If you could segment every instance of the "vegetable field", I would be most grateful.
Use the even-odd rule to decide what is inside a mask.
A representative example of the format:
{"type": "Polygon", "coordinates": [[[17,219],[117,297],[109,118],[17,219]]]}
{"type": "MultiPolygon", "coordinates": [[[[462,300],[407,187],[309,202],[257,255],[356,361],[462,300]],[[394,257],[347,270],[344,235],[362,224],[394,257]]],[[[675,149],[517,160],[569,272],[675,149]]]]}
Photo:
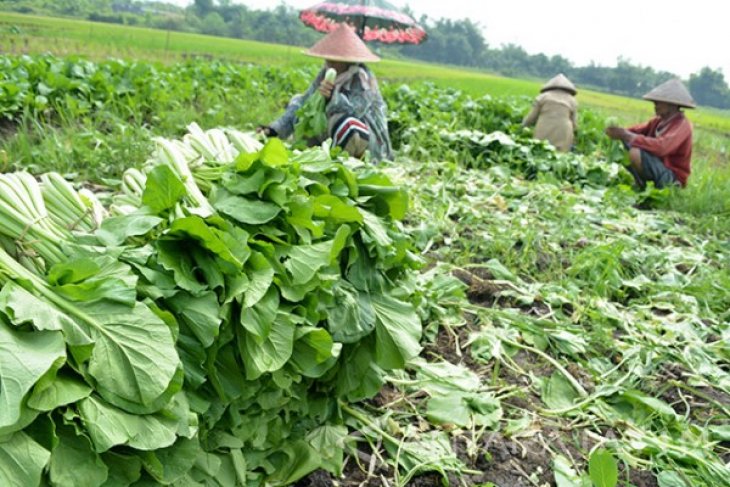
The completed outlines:
{"type": "Polygon", "coordinates": [[[204,59],[164,64],[47,56],[0,56],[0,111],[4,170],[0,187],[0,485],[119,486],[414,486],[703,487],[730,486],[730,205],[727,137],[706,128],[698,131],[693,172],[688,189],[634,191],[621,148],[602,135],[603,111],[581,109],[576,152],[562,155],[519,125],[532,100],[524,96],[489,96],[424,82],[403,83],[395,77],[382,85],[397,160],[377,165],[350,159],[328,146],[296,151],[280,140],[259,138],[246,130],[272,117],[316,73],[315,66],[286,69],[204,59]]]}

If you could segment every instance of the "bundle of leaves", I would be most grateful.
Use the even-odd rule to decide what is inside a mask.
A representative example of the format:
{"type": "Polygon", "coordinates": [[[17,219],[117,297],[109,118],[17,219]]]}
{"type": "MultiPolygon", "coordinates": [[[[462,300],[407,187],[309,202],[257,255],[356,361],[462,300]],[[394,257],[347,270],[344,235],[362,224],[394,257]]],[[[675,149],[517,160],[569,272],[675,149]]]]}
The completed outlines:
{"type": "MultiPolygon", "coordinates": [[[[0,418],[0,475],[3,485],[36,485],[45,480],[57,485],[129,485],[137,481],[221,485],[288,485],[318,467],[340,474],[347,431],[341,411],[347,402],[371,397],[379,391],[387,371],[398,369],[420,352],[419,281],[414,278],[420,263],[411,252],[411,242],[399,224],[407,208],[407,194],[384,175],[354,160],[332,159],[328,150],[318,149],[291,155],[277,138],[262,146],[236,131],[203,132],[193,126],[184,141],[158,140],[159,151],[143,173],[132,174],[98,230],[48,239],[46,267],[25,267],[5,251],[0,254],[2,289],[0,300],[1,378],[4,385],[0,418]]],[[[7,238],[22,243],[22,226],[7,238]]]]}
{"type": "MultiPolygon", "coordinates": [[[[321,136],[327,132],[326,99],[319,91],[315,91],[306,100],[301,107],[296,113],[297,117],[297,122],[295,125],[294,134],[295,140],[306,145],[307,140],[321,136]]],[[[333,84],[337,74],[336,70],[332,68],[328,68],[325,73],[323,79],[333,84]]]]}

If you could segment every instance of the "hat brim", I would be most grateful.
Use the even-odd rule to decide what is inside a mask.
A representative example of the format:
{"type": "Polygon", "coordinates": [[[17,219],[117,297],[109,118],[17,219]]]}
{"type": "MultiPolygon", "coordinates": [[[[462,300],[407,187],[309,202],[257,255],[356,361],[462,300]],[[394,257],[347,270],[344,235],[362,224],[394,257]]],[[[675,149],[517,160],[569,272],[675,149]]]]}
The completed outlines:
{"type": "Polygon", "coordinates": [[[360,56],[348,56],[326,55],[314,53],[307,51],[300,51],[305,55],[311,57],[319,58],[327,60],[350,63],[368,63],[379,62],[381,59],[378,57],[373,55],[372,57],[360,56]]]}
{"type": "Polygon", "coordinates": [[[566,87],[557,86],[554,86],[550,87],[545,87],[540,90],[541,93],[554,90],[559,90],[567,92],[573,95],[577,95],[577,90],[566,87]]]}
{"type": "Polygon", "coordinates": [[[674,100],[666,99],[659,96],[648,96],[644,95],[642,98],[649,101],[666,103],[674,105],[685,108],[694,109],[698,106],[695,104],[691,104],[674,100]]]}

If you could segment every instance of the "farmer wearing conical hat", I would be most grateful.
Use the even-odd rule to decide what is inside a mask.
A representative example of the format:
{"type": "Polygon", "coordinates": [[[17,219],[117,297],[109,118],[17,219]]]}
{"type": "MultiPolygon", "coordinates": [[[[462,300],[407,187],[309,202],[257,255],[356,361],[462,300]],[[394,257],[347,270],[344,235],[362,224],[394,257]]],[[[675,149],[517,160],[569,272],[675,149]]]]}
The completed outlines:
{"type": "Polygon", "coordinates": [[[577,124],[576,118],[577,114],[576,88],[570,80],[562,74],[558,74],[544,85],[541,90],[541,94],[536,98],[532,109],[522,122],[523,126],[535,125],[534,138],[548,141],[559,150],[565,152],[569,151],[572,147],[577,124]]]}
{"type": "Polygon", "coordinates": [[[387,124],[385,103],[379,91],[377,80],[364,63],[380,61],[347,24],[341,24],[337,29],[329,33],[304,54],[325,59],[324,66],[306,92],[293,98],[283,115],[268,126],[259,128],[265,135],[287,138],[293,133],[297,121],[296,112],[316,90],[325,98],[328,129],[317,140],[309,141],[315,145],[331,137],[333,144],[344,148],[351,156],[361,158],[368,149],[371,159],[377,161],[393,157],[387,124]],[[337,75],[334,82],[325,80],[325,73],[328,68],[335,68],[337,75]]]}
{"type": "Polygon", "coordinates": [[[658,188],[678,184],[684,187],[690,174],[690,163],[692,151],[692,125],[681,110],[682,107],[695,109],[696,105],[689,92],[679,79],[674,79],[661,84],[642,97],[654,102],[656,116],[645,123],[624,129],[619,127],[607,127],[605,131],[608,136],[622,141],[629,151],[631,164],[630,169],[639,187],[643,188],[649,180],[658,188]]]}

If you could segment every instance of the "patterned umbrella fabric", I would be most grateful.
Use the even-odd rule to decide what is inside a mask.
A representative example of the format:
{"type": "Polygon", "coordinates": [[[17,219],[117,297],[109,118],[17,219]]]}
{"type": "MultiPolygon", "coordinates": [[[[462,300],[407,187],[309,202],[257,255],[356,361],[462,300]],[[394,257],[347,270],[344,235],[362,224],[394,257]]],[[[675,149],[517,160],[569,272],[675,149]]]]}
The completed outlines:
{"type": "Polygon", "coordinates": [[[425,30],[410,16],[397,10],[392,4],[383,0],[332,0],[319,3],[309,8],[302,10],[299,17],[304,24],[320,32],[331,32],[341,23],[347,23],[352,26],[364,41],[376,41],[388,44],[398,43],[407,44],[419,44],[425,40],[427,36],[425,30]]]}

